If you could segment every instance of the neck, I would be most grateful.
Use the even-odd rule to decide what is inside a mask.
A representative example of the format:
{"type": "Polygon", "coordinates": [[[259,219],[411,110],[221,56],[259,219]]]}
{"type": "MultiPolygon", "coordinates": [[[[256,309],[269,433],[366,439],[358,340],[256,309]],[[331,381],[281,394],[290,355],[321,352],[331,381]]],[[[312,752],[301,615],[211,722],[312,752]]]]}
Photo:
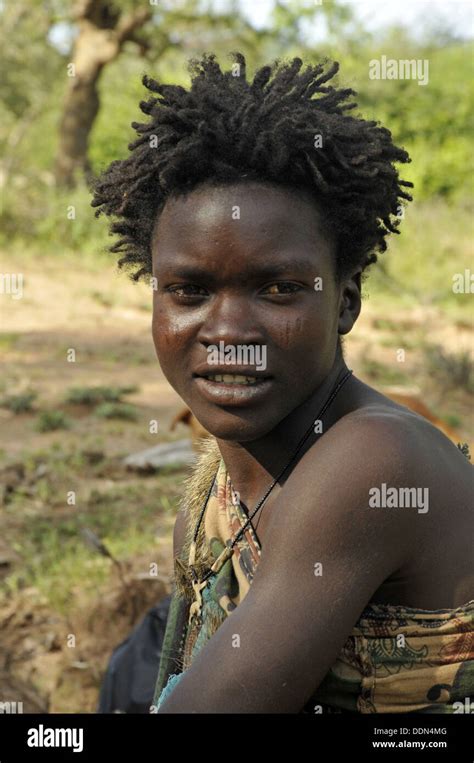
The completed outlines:
{"type": "MultiPolygon", "coordinates": [[[[305,433],[314,422],[330,394],[337,380],[341,380],[348,369],[341,355],[337,353],[333,367],[325,379],[305,401],[296,408],[268,433],[257,440],[241,443],[217,438],[217,443],[222,457],[226,465],[233,486],[246,506],[253,507],[269,485],[287,464],[305,433]]],[[[344,403],[342,396],[337,395],[323,416],[323,432],[332,426],[343,414],[348,405],[344,403]]],[[[321,435],[313,431],[282,478],[283,483],[296,463],[302,456],[321,435]]],[[[352,384],[350,378],[345,385],[352,384]]],[[[348,386],[344,386],[347,393],[348,386]]]]}

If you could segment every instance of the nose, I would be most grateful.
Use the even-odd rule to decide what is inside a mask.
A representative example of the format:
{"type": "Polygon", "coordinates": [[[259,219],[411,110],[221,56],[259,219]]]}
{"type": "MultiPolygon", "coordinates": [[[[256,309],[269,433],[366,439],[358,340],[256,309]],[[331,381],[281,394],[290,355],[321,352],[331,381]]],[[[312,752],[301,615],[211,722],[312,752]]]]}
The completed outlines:
{"type": "Polygon", "coordinates": [[[226,294],[216,298],[211,305],[198,333],[197,339],[205,346],[217,344],[222,340],[226,344],[262,344],[264,340],[262,329],[258,326],[248,298],[237,295],[226,294]]]}

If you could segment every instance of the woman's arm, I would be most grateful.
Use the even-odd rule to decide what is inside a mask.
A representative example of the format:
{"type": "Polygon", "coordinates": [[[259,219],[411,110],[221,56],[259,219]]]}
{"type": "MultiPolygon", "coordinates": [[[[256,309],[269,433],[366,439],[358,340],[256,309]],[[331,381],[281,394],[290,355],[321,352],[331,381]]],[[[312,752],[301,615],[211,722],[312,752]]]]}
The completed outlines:
{"type": "Polygon", "coordinates": [[[354,415],[336,424],[298,463],[272,507],[272,516],[257,572],[247,595],[200,652],[159,712],[164,713],[272,712],[295,713],[300,711],[326,675],[364,608],[380,585],[404,563],[414,548],[415,509],[369,509],[369,490],[384,482],[393,486],[413,486],[411,478],[416,446],[411,428],[394,416],[381,414],[377,416],[354,415]]]}

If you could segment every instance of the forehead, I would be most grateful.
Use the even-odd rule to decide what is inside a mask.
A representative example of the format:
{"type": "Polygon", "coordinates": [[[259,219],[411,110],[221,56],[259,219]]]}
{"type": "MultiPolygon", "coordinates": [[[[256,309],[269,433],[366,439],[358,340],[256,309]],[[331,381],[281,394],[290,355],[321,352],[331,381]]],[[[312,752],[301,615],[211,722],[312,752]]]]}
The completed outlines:
{"type": "Polygon", "coordinates": [[[315,201],[307,194],[270,184],[252,182],[215,186],[205,185],[185,194],[168,199],[155,225],[152,243],[153,264],[161,267],[178,261],[199,260],[208,266],[217,255],[222,256],[223,250],[242,265],[244,260],[255,261],[268,264],[271,259],[282,269],[288,257],[301,264],[306,260],[309,265],[322,264],[321,260],[332,262],[333,243],[325,227],[322,214],[315,201]]]}

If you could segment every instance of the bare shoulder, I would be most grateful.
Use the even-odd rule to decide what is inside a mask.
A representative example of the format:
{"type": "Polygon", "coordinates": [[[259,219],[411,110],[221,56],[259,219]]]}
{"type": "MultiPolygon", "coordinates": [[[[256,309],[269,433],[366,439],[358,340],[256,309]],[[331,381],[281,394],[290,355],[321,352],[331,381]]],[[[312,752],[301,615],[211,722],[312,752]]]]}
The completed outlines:
{"type": "Polygon", "coordinates": [[[354,475],[359,490],[368,491],[370,512],[357,511],[358,522],[366,523],[367,532],[373,532],[374,543],[379,546],[390,537],[403,553],[399,558],[399,567],[393,570],[375,596],[380,601],[407,603],[426,609],[460,606],[472,597],[474,579],[472,573],[472,538],[474,531],[474,514],[471,509],[474,490],[474,471],[468,458],[440,431],[425,419],[400,406],[373,405],[353,412],[328,431],[326,444],[321,437],[321,451],[330,460],[338,450],[347,454],[345,471],[354,475]]]}
{"type": "Polygon", "coordinates": [[[359,408],[342,417],[326,434],[319,443],[321,451],[350,450],[357,459],[356,445],[358,442],[366,458],[370,458],[384,470],[392,471],[395,466],[404,471],[406,476],[438,478],[449,473],[464,472],[466,476],[471,477],[472,473],[468,459],[444,434],[426,419],[403,406],[399,405],[380,395],[380,401],[359,408]]]}
{"type": "Polygon", "coordinates": [[[272,518],[268,524],[266,548],[270,547],[272,556],[280,546],[282,554],[314,556],[315,543],[321,554],[340,558],[338,549],[352,549],[348,557],[353,569],[361,569],[371,549],[377,549],[383,557],[383,563],[374,565],[373,581],[379,582],[406,561],[404,554],[411,551],[399,540],[410,534],[410,518],[407,512],[398,516],[388,512],[372,512],[370,502],[371,492],[384,483],[399,486],[413,482],[415,469],[413,463],[423,438],[417,428],[404,413],[376,405],[355,411],[341,418],[322,435],[298,462],[285,482],[284,487],[272,507],[272,518]]]}
{"type": "Polygon", "coordinates": [[[279,548],[281,538],[282,552],[314,554],[314,544],[329,554],[337,548],[354,547],[351,562],[354,566],[366,563],[367,555],[376,551],[384,557],[384,563],[375,568],[373,581],[382,571],[386,578],[416,557],[419,539],[436,530],[435,524],[441,515],[446,517],[454,496],[457,516],[464,517],[472,496],[472,468],[464,455],[438,430],[427,421],[400,406],[386,404],[382,402],[353,411],[338,420],[304,455],[292,471],[272,509],[272,519],[268,525],[267,547],[279,548]],[[418,521],[429,513],[429,522],[418,521]]]}
{"type": "Polygon", "coordinates": [[[384,400],[381,395],[382,401],[353,411],[340,419],[316,444],[312,457],[314,464],[322,462],[328,464],[337,459],[342,471],[350,475],[355,487],[364,490],[390,485],[399,490],[408,489],[429,491],[432,509],[437,511],[439,518],[449,508],[451,520],[455,512],[464,518],[472,504],[474,471],[468,458],[439,430],[427,420],[403,407],[384,400]]]}

